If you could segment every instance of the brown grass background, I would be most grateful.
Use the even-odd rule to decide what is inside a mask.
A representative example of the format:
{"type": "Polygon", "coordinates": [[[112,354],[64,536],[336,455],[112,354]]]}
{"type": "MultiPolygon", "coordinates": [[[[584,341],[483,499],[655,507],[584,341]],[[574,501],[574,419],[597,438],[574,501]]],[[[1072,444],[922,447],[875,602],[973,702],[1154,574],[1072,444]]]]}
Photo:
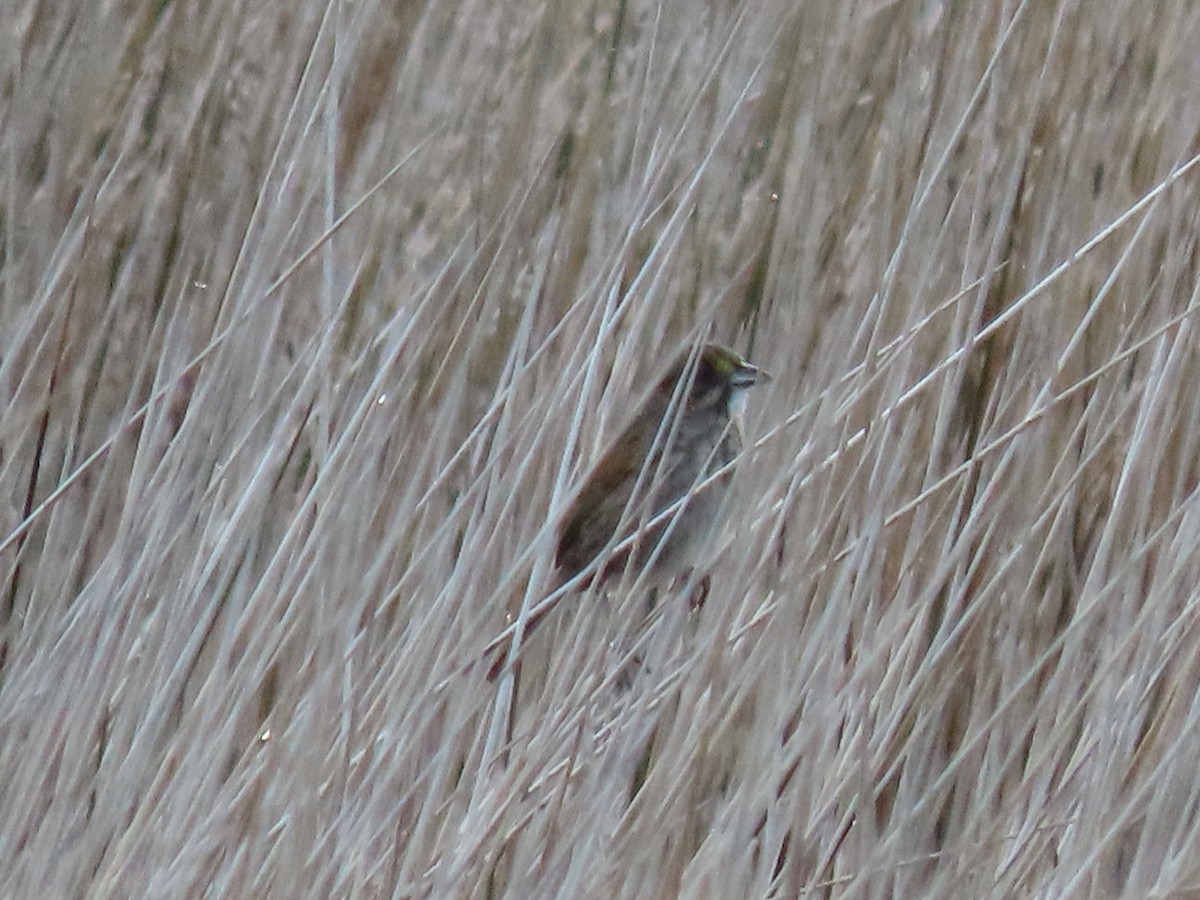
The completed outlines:
{"type": "Polygon", "coordinates": [[[15,0],[0,32],[0,898],[350,897],[747,898],[1200,897],[1199,402],[1196,336],[1200,223],[1200,8],[1185,0],[893,2],[440,0],[436,3],[213,0],[15,0]],[[696,614],[671,597],[643,627],[638,597],[567,601],[529,646],[512,747],[500,753],[508,686],[483,680],[480,649],[548,585],[554,523],[580,476],[668,354],[699,334],[734,345],[776,377],[753,397],[728,525],[711,547],[711,596],[696,614]],[[627,690],[615,678],[631,645],[645,660],[627,690]]]}

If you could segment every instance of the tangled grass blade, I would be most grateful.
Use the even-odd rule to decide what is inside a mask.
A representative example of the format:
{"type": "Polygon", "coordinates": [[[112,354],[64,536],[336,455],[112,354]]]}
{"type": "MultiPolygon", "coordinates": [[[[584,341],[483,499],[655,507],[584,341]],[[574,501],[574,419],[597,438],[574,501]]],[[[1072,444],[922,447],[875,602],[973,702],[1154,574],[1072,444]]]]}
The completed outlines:
{"type": "Polygon", "coordinates": [[[1200,403],[1197,341],[1200,11],[1194,4],[720,2],[185,3],[49,4],[17,0],[5,27],[0,122],[0,897],[881,898],[1200,896],[1197,746],[1200,403]],[[578,484],[673,352],[710,341],[733,347],[773,376],[747,407],[744,450],[696,568],[652,589],[632,571],[619,585],[554,593],[556,533],[578,484]],[[520,680],[487,677],[487,647],[506,649],[524,609],[520,680]]]}

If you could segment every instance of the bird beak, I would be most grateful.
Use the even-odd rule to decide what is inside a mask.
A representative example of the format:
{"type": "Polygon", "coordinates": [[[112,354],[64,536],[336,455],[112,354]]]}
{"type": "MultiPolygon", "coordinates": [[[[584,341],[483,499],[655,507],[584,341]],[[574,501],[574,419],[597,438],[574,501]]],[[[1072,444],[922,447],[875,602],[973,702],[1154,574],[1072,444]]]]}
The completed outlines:
{"type": "Polygon", "coordinates": [[[743,389],[759,384],[771,382],[772,378],[768,373],[748,363],[743,362],[738,364],[733,373],[731,379],[733,387],[743,389]]]}

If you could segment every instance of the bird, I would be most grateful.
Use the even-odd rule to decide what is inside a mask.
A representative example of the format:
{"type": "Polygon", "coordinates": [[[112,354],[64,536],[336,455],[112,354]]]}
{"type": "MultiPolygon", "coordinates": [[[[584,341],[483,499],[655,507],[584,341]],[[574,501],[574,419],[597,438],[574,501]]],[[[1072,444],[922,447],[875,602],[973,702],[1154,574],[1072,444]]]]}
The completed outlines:
{"type": "MultiPolygon", "coordinates": [[[[702,562],[697,558],[718,521],[744,438],[741,418],[748,389],[771,379],[733,350],[714,343],[684,348],[640,403],[634,415],[591,468],[567,508],[557,532],[554,591],[593,568],[597,585],[609,585],[627,570],[655,584],[668,583],[702,562]]],[[[487,676],[490,682],[502,672],[514,628],[488,646],[497,653],[487,676]]],[[[524,626],[526,636],[544,617],[548,609],[527,618],[524,626]]]]}

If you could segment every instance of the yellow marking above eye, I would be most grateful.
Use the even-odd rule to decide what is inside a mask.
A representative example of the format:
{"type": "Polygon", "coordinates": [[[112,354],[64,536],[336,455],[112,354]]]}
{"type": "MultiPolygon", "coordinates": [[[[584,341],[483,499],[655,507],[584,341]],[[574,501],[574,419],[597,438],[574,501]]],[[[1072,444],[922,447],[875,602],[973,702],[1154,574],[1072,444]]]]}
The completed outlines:
{"type": "Polygon", "coordinates": [[[735,354],[729,352],[721,348],[711,348],[711,354],[707,361],[718,370],[719,374],[724,375],[729,375],[736,369],[746,365],[745,361],[735,354]]]}

